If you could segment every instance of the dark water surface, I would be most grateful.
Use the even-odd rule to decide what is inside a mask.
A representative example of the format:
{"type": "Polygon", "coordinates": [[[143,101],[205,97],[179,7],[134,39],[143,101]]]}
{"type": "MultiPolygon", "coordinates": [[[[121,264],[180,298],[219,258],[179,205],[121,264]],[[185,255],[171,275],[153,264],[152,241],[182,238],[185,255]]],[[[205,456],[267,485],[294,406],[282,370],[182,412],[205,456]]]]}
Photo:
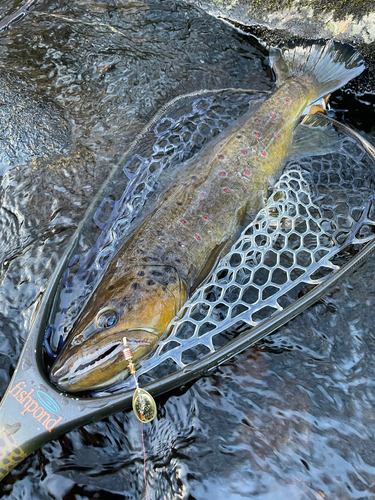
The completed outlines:
{"type": "MultiPolygon", "coordinates": [[[[175,1],[64,0],[45,2],[0,38],[0,111],[0,168],[1,172],[0,243],[0,395],[5,392],[45,286],[68,240],[92,198],[114,164],[140,130],[164,103],[180,94],[203,88],[237,87],[272,90],[273,78],[267,64],[267,53],[258,42],[194,8],[175,1]]],[[[269,338],[191,385],[158,399],[158,418],[144,428],[149,489],[151,499],[343,499],[375,499],[375,363],[374,322],[375,258],[371,259],[323,300],[269,338]]],[[[23,462],[0,484],[0,496],[9,499],[119,500],[144,498],[143,461],[140,424],[130,411],[78,429],[46,445],[23,462]]],[[[348,90],[335,93],[331,101],[337,117],[374,138],[375,95],[356,96],[348,90]]],[[[21,3],[17,1],[4,1],[0,7],[1,18],[21,3]]]]}

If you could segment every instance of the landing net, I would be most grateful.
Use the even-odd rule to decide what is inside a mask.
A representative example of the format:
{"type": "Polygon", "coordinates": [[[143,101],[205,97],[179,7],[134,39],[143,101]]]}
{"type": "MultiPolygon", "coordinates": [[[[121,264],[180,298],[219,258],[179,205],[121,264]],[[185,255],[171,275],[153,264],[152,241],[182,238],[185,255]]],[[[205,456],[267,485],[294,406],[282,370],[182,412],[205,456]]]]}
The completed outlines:
{"type": "MultiPolygon", "coordinates": [[[[247,345],[243,341],[240,349],[234,339],[248,339],[248,346],[256,339],[252,332],[276,315],[285,313],[303,297],[322,287],[327,280],[340,275],[339,270],[355,261],[375,235],[375,159],[371,146],[348,129],[325,117],[308,119],[298,127],[292,155],[265,205],[212,273],[187,302],[151,356],[140,364],[137,375],[141,384],[147,384],[164,377],[168,380],[180,371],[194,375],[194,366],[208,366],[214,355],[224,349],[228,358],[247,345]]],[[[135,144],[126,159],[121,178],[112,179],[104,191],[102,200],[91,218],[99,232],[90,231],[90,236],[82,237],[74,255],[70,260],[60,291],[60,302],[50,323],[56,323],[55,346],[59,335],[65,336],[124,236],[129,231],[145,203],[169,169],[192,156],[207,142],[247,110],[259,96],[240,91],[228,90],[209,95],[187,96],[164,110],[135,144]]],[[[132,389],[133,383],[130,378],[115,387],[114,391],[132,389]]]]}

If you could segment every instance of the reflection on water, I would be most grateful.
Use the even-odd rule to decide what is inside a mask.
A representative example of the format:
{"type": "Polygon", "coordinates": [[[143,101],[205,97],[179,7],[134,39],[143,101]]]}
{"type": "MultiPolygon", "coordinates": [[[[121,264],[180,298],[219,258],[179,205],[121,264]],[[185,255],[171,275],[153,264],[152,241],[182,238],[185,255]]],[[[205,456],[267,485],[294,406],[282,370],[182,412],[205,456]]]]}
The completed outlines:
{"type": "MultiPolygon", "coordinates": [[[[19,355],[41,293],[69,237],[108,171],[144,124],[167,101],[177,95],[202,88],[240,87],[263,89],[273,88],[264,51],[250,38],[180,2],[146,1],[46,1],[0,38],[1,69],[13,72],[28,80],[21,102],[37,100],[55,121],[37,141],[41,156],[33,157],[24,134],[18,150],[12,152],[15,166],[1,178],[0,300],[0,391],[4,392],[19,355]]],[[[271,499],[365,499],[375,497],[374,345],[372,319],[375,261],[373,257],[322,301],[267,339],[191,385],[158,399],[158,419],[144,428],[149,487],[151,499],[230,499],[244,498],[271,499]]],[[[9,475],[0,486],[3,499],[140,499],[144,496],[142,447],[139,421],[128,411],[72,432],[44,446],[9,475]]],[[[352,114],[360,128],[359,115],[374,115],[372,95],[366,103],[340,91],[332,100],[349,124],[352,114]]],[[[17,109],[0,113],[1,128],[17,123],[17,109]]],[[[1,15],[20,4],[14,0],[1,3],[1,15]]],[[[25,118],[24,104],[18,110],[25,118]]],[[[373,132],[366,123],[365,133],[373,132]]]]}

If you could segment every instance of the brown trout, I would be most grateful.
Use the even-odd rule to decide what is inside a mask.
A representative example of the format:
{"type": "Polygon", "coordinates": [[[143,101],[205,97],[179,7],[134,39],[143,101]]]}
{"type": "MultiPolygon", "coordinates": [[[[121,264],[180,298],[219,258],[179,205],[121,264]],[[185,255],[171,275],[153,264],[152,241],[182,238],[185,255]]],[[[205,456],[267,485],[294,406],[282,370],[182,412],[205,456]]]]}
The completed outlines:
{"type": "Polygon", "coordinates": [[[292,48],[271,50],[271,61],[277,77],[277,90],[255,110],[251,110],[204,147],[196,156],[181,165],[171,185],[162,195],[157,206],[143,219],[114,256],[103,277],[75,323],[66,344],[51,369],[51,380],[66,392],[77,392],[108,386],[127,375],[127,364],[122,353],[122,338],[126,337],[136,360],[149,353],[186,300],[226,250],[232,245],[247,219],[261,208],[268,189],[279,176],[298,121],[316,102],[363,71],[364,65],[361,55],[349,45],[331,41],[326,44],[309,42],[292,48]]]}

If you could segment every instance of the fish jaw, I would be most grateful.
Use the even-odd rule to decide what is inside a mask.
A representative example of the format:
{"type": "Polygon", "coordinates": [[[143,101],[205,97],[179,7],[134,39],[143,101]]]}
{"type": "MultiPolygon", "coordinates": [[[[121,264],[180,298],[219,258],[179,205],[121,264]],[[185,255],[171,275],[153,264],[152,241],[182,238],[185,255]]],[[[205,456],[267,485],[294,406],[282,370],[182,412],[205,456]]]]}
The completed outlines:
{"type": "Polygon", "coordinates": [[[61,390],[71,393],[87,391],[108,386],[128,376],[128,364],[123,355],[123,337],[127,338],[128,346],[133,352],[133,362],[150,352],[158,339],[158,334],[150,329],[135,329],[133,330],[124,330],[109,338],[101,333],[95,334],[79,346],[73,346],[68,342],[51,368],[50,378],[61,390]]]}

